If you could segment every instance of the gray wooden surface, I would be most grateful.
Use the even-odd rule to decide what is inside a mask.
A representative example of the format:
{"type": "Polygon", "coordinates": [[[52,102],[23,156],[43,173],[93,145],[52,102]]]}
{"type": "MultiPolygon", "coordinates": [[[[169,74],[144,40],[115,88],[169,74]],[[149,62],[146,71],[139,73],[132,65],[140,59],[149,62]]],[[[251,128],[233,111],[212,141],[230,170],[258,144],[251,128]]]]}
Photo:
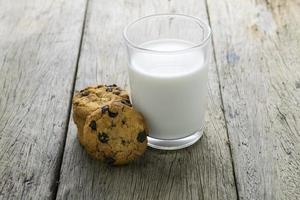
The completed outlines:
{"type": "Polygon", "coordinates": [[[75,2],[67,1],[52,1],[26,0],[8,1],[0,0],[0,86],[1,90],[0,101],[0,199],[49,199],[54,198],[63,150],[66,130],[69,114],[70,96],[72,92],[76,62],[78,54],[85,7],[85,1],[81,0],[75,2]]]}
{"type": "MultiPolygon", "coordinates": [[[[137,199],[231,199],[237,199],[236,194],[233,171],[223,115],[221,109],[218,82],[214,62],[211,66],[209,91],[210,101],[205,132],[205,136],[193,147],[183,150],[171,152],[157,151],[149,148],[143,159],[129,166],[120,168],[111,168],[90,159],[79,146],[76,136],[76,128],[73,121],[70,122],[61,173],[58,195],[58,199],[126,199],[130,200],[137,199]]],[[[126,24],[137,18],[155,12],[164,13],[169,12],[188,13],[207,19],[205,3],[197,0],[189,2],[194,6],[189,6],[181,0],[165,1],[158,0],[152,1],[142,0],[129,3],[123,0],[107,1],[89,0],[86,22],[86,26],[78,68],[76,86],[78,90],[88,84],[95,83],[116,83],[122,86],[127,86],[127,79],[126,67],[127,61],[125,48],[122,42],[122,30],[126,24]]]]}
{"type": "Polygon", "coordinates": [[[22,0],[8,1],[0,0],[0,199],[242,199],[300,199],[300,45],[300,0],[274,0],[270,1],[208,0],[139,0],[76,0],[72,1],[62,0],[22,0]],[[213,49],[209,77],[209,102],[206,119],[205,135],[197,144],[184,150],[169,152],[148,149],[144,157],[131,165],[123,167],[110,167],[89,158],[77,142],[75,125],[70,117],[70,102],[74,87],[79,90],[89,84],[100,83],[116,83],[128,89],[128,78],[126,72],[126,54],[121,34],[123,27],[129,22],[144,15],[167,12],[187,14],[203,18],[211,25],[213,33],[213,49]]]}
{"type": "Polygon", "coordinates": [[[240,199],[300,199],[300,89],[299,85],[300,77],[300,2],[290,0],[282,1],[255,1],[257,2],[235,0],[227,1],[209,0],[208,5],[214,38],[215,56],[219,72],[221,89],[231,148],[240,199]]]}

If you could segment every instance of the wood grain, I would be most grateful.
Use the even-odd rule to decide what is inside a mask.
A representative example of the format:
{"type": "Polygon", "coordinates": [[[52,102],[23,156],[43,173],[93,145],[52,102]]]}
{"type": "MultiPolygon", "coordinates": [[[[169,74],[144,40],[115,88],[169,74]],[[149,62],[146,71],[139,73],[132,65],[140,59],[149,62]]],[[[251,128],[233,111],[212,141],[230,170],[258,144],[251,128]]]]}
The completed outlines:
{"type": "Polygon", "coordinates": [[[235,172],[237,179],[238,191],[240,199],[295,199],[300,199],[300,88],[299,84],[300,76],[300,59],[299,55],[300,49],[300,1],[285,0],[265,1],[261,0],[255,1],[224,0],[226,1],[208,0],[208,5],[214,38],[215,56],[219,72],[225,113],[233,156],[235,172]]]}
{"type": "MultiPolygon", "coordinates": [[[[204,137],[198,143],[191,147],[183,150],[170,152],[148,149],[144,157],[131,165],[123,167],[109,167],[101,163],[90,159],[79,145],[76,136],[76,129],[72,121],[70,124],[65,149],[57,199],[146,199],[237,199],[232,166],[224,120],[221,107],[218,81],[215,69],[215,65],[212,61],[210,68],[209,93],[209,103],[204,137]]],[[[122,40],[122,30],[127,23],[142,16],[155,13],[184,13],[207,19],[205,1],[191,0],[186,1],[176,0],[155,0],[151,1],[117,0],[112,1],[96,0],[90,0],[88,5],[87,18],[77,76],[76,86],[78,90],[89,84],[102,83],[115,83],[126,88],[128,80],[126,70],[127,61],[125,49],[122,40]]]]}
{"type": "Polygon", "coordinates": [[[56,181],[58,176],[62,156],[66,128],[68,120],[70,100],[76,67],[76,61],[79,47],[85,7],[85,0],[69,1],[59,0],[55,1],[23,0],[10,1],[0,0],[0,86],[1,90],[0,101],[0,199],[52,199],[55,195],[57,187],[56,181]]]}

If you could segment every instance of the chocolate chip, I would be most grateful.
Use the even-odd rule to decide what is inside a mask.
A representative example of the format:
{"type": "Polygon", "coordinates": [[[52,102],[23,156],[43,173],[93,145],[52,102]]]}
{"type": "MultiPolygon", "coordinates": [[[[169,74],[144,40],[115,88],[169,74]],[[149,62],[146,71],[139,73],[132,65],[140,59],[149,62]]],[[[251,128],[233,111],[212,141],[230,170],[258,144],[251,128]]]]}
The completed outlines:
{"type": "Polygon", "coordinates": [[[97,88],[99,88],[103,87],[103,85],[98,85],[97,88]]]}
{"type": "Polygon", "coordinates": [[[132,107],[132,105],[129,99],[125,99],[121,100],[121,102],[122,103],[128,106],[132,107]]]}
{"type": "Polygon", "coordinates": [[[105,85],[108,87],[117,87],[117,85],[115,84],[111,84],[113,85],[105,85]]]}
{"type": "Polygon", "coordinates": [[[106,105],[102,107],[101,108],[101,112],[104,113],[108,111],[109,116],[113,118],[117,116],[119,114],[117,113],[116,113],[109,111],[109,107],[110,106],[106,105]]]}
{"type": "Polygon", "coordinates": [[[126,120],[124,119],[121,121],[124,126],[126,124],[126,120]]]}
{"type": "Polygon", "coordinates": [[[127,94],[124,94],[120,96],[123,97],[125,99],[129,99],[129,96],[127,94]]]}
{"type": "Polygon", "coordinates": [[[84,96],[88,96],[89,94],[89,92],[88,91],[85,91],[81,92],[81,95],[84,96]]]}
{"type": "Polygon", "coordinates": [[[115,84],[111,84],[113,85],[104,85],[108,88],[106,90],[107,92],[111,92],[114,90],[112,89],[118,86],[115,84]]]}
{"type": "Polygon", "coordinates": [[[98,133],[98,140],[102,143],[107,143],[109,139],[109,136],[105,133],[98,133]]]}
{"type": "Polygon", "coordinates": [[[115,159],[112,157],[105,157],[105,161],[104,159],[105,163],[106,163],[110,165],[113,165],[115,163],[115,159]]]}
{"type": "Polygon", "coordinates": [[[117,112],[115,113],[108,110],[109,117],[114,118],[119,114],[117,112]]]}
{"type": "Polygon", "coordinates": [[[80,94],[81,93],[85,90],[83,89],[84,90],[80,90],[80,94]]]}
{"type": "Polygon", "coordinates": [[[96,121],[94,120],[92,120],[89,125],[89,126],[92,130],[96,130],[97,125],[96,127],[96,121]]]}
{"type": "Polygon", "coordinates": [[[137,137],[137,141],[141,143],[143,143],[146,139],[147,135],[145,131],[143,131],[139,133],[137,137]]]}
{"type": "Polygon", "coordinates": [[[121,93],[118,91],[114,91],[113,94],[118,95],[121,93]]]}
{"type": "Polygon", "coordinates": [[[110,106],[106,105],[102,107],[101,108],[101,112],[104,113],[108,111],[109,111],[109,107],[110,106]]]}
{"type": "Polygon", "coordinates": [[[108,92],[112,92],[114,90],[110,87],[109,87],[105,90],[108,92]]]}
{"type": "Polygon", "coordinates": [[[127,143],[125,142],[127,141],[123,140],[121,141],[122,145],[125,145],[127,143]]]}

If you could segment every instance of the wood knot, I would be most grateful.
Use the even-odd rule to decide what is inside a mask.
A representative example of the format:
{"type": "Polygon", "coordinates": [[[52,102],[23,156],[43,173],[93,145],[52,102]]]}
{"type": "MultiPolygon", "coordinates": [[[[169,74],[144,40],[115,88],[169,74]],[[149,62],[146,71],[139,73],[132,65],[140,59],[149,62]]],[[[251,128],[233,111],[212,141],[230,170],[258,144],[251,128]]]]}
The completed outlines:
{"type": "Polygon", "coordinates": [[[239,62],[240,57],[241,56],[237,55],[234,51],[229,51],[228,53],[227,51],[226,57],[227,63],[230,64],[235,64],[238,60],[239,62]]]}
{"type": "Polygon", "coordinates": [[[258,25],[256,24],[254,24],[250,26],[250,34],[256,38],[262,38],[264,34],[263,33],[260,29],[258,25]]]}

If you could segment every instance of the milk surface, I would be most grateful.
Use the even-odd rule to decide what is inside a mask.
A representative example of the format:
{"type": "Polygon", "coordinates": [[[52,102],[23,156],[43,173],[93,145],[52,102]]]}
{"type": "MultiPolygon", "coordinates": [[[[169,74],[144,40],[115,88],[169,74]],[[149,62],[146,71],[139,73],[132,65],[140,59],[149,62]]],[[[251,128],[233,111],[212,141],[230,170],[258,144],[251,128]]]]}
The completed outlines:
{"type": "MultiPolygon", "coordinates": [[[[132,56],[130,62],[129,71],[131,92],[131,96],[134,107],[138,109],[143,114],[146,119],[150,129],[149,136],[160,139],[176,139],[188,136],[201,129],[203,124],[206,107],[207,83],[208,66],[204,61],[204,56],[202,50],[194,50],[183,53],[167,53],[163,54],[153,53],[146,53],[142,51],[135,52],[132,56]]],[[[194,46],[192,43],[180,40],[173,40],[154,40],[140,45],[144,48],[160,51],[172,51],[185,49],[194,46]]]]}

